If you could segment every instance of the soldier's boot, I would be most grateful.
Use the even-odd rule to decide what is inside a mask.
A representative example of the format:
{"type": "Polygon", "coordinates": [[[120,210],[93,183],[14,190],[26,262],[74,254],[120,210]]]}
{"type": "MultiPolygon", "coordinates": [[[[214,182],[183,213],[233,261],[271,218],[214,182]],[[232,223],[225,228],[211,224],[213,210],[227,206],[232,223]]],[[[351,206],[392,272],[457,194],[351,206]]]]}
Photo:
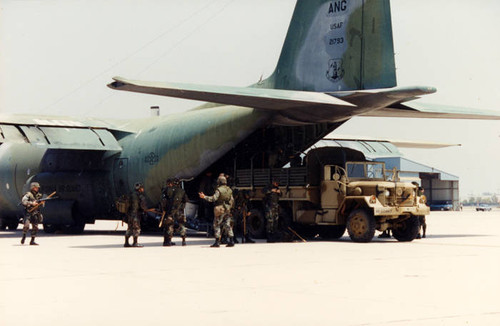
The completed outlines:
{"type": "Polygon", "coordinates": [[[130,236],[125,236],[125,240],[124,247],[131,247],[130,242],[129,244],[129,240],[130,236]]]}
{"type": "Polygon", "coordinates": [[[416,237],[416,239],[421,239],[421,235],[419,232],[416,237]]]}
{"type": "Polygon", "coordinates": [[[170,237],[166,236],[164,236],[163,246],[171,246],[170,237]]]}
{"type": "Polygon", "coordinates": [[[133,237],[133,242],[132,247],[143,247],[143,245],[139,244],[138,241],[138,237],[136,236],[133,237]]]}
{"type": "Polygon", "coordinates": [[[233,237],[229,237],[228,243],[227,243],[226,247],[234,247],[235,243],[234,242],[233,237]]]}
{"type": "Polygon", "coordinates": [[[27,234],[23,234],[21,241],[21,244],[24,244],[25,243],[26,235],[27,234]]]}
{"type": "Polygon", "coordinates": [[[30,245],[38,245],[35,241],[35,237],[32,237],[30,243],[30,245]]]}
{"type": "Polygon", "coordinates": [[[251,239],[249,234],[248,233],[246,234],[244,240],[245,238],[245,243],[254,243],[256,242],[252,239],[251,239]]]}
{"type": "Polygon", "coordinates": [[[224,236],[222,238],[221,236],[220,244],[227,244],[228,243],[227,238],[228,237],[224,236]]]}
{"type": "Polygon", "coordinates": [[[216,248],[220,247],[220,241],[217,237],[215,240],[215,241],[210,247],[216,248]]]}
{"type": "Polygon", "coordinates": [[[270,232],[268,233],[267,234],[267,241],[268,243],[272,243],[276,242],[275,239],[274,233],[270,232]]]}
{"type": "Polygon", "coordinates": [[[182,238],[182,246],[186,246],[186,238],[184,235],[182,238]]]}

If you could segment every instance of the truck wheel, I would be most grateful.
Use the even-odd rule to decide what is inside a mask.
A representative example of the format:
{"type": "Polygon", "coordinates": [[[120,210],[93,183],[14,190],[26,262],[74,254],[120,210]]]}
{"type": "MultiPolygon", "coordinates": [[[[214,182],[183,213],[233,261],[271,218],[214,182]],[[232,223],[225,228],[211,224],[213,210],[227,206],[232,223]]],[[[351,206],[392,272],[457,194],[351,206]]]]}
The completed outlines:
{"type": "Polygon", "coordinates": [[[375,221],[373,215],[365,209],[358,209],[351,212],[347,220],[347,227],[348,233],[352,241],[357,242],[370,242],[374,236],[375,232],[375,221]]]}
{"type": "Polygon", "coordinates": [[[410,241],[414,240],[417,236],[419,231],[419,220],[418,216],[412,216],[399,222],[396,221],[393,225],[392,229],[392,233],[395,239],[399,241],[410,241]]]}
{"type": "Polygon", "coordinates": [[[322,238],[329,239],[338,239],[342,237],[345,232],[346,228],[346,225],[336,225],[334,226],[322,226],[320,229],[319,233],[322,238]]]}
{"type": "Polygon", "coordinates": [[[250,214],[247,218],[246,222],[248,231],[251,237],[256,238],[263,238],[265,237],[265,233],[266,223],[264,216],[260,210],[256,209],[251,209],[250,214]]]}

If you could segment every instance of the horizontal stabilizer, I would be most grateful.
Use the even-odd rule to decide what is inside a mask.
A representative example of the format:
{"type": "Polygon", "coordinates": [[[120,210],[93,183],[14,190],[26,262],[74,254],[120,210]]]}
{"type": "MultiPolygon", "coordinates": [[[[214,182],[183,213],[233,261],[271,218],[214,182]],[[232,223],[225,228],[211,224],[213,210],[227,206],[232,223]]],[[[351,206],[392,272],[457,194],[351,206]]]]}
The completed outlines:
{"type": "Polygon", "coordinates": [[[339,118],[344,120],[355,113],[356,106],[341,99],[323,93],[246,87],[235,87],[153,82],[129,80],[115,76],[114,82],[107,85],[113,89],[173,97],[210,102],[214,103],[248,107],[265,110],[270,110],[281,115],[291,123],[307,123],[339,120],[339,118]]]}
{"type": "Polygon", "coordinates": [[[500,120],[500,111],[487,110],[483,110],[468,108],[443,105],[422,103],[418,102],[406,102],[402,104],[396,104],[389,107],[362,113],[361,116],[376,117],[393,117],[416,118],[431,118],[454,119],[468,119],[491,120],[500,120]]]}
{"type": "Polygon", "coordinates": [[[377,138],[371,137],[355,136],[334,134],[332,138],[325,138],[322,140],[342,141],[373,142],[383,142],[390,143],[394,145],[399,148],[408,148],[429,149],[433,149],[444,148],[448,147],[461,146],[461,144],[453,143],[443,143],[424,141],[413,141],[397,139],[377,138]]]}

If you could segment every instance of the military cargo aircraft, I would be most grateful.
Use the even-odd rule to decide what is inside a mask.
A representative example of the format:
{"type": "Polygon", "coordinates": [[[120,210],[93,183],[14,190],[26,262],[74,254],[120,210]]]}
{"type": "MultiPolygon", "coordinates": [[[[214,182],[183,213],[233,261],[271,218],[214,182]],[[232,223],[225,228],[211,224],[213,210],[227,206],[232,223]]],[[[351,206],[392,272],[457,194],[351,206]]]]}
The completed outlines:
{"type": "Polygon", "coordinates": [[[397,87],[389,0],[298,0],[276,68],[268,78],[248,87],[234,87],[140,81],[117,77],[108,86],[112,89],[205,101],[209,103],[183,113],[135,120],[104,120],[85,118],[0,115],[0,226],[15,229],[22,212],[19,201],[30,182],[38,181],[45,193],[56,191],[59,199],[46,202],[44,229],[49,232],[61,229],[72,232],[82,232],[86,223],[92,223],[97,219],[119,219],[114,204],[116,198],[131,191],[135,182],[144,182],[149,206],[159,203],[161,188],[167,178],[176,177],[187,180],[187,188],[196,189],[206,171],[232,173],[238,168],[263,168],[283,166],[316,142],[354,116],[480,119],[500,119],[500,113],[417,103],[411,101],[437,90],[432,87],[397,87]]]}

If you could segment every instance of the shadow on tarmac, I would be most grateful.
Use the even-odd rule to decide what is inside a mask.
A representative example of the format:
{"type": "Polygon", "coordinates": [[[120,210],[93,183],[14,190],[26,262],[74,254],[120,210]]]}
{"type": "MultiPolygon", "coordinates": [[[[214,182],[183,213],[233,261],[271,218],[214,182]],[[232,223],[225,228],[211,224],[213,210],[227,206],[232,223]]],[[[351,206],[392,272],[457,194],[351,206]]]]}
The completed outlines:
{"type": "MultiPolygon", "coordinates": [[[[102,245],[95,245],[75,246],[71,246],[68,248],[83,249],[106,249],[121,248],[130,250],[135,249],[140,249],[135,247],[126,248],[123,246],[123,242],[119,242],[121,243],[102,245]]],[[[203,240],[190,243],[187,237],[187,243],[186,247],[197,245],[195,246],[209,246],[213,243],[212,239],[203,240]]],[[[152,242],[154,243],[149,242],[145,244],[140,242],[140,236],[138,243],[143,244],[145,248],[150,247],[163,247],[163,241],[156,242],[152,242]]],[[[176,241],[174,238],[176,245],[169,248],[181,247],[181,240],[176,241]]],[[[221,245],[221,247],[225,247],[225,245],[221,245]]]]}
{"type": "MultiPolygon", "coordinates": [[[[426,238],[419,239],[415,239],[412,241],[424,241],[427,239],[453,238],[458,238],[481,237],[489,237],[492,235],[478,234],[434,234],[430,235],[426,235],[426,238]]],[[[341,239],[329,239],[317,238],[305,239],[309,242],[353,242],[349,237],[344,235],[341,239]]],[[[386,238],[378,238],[376,235],[371,242],[384,243],[391,243],[398,242],[394,237],[386,238]]]]}

